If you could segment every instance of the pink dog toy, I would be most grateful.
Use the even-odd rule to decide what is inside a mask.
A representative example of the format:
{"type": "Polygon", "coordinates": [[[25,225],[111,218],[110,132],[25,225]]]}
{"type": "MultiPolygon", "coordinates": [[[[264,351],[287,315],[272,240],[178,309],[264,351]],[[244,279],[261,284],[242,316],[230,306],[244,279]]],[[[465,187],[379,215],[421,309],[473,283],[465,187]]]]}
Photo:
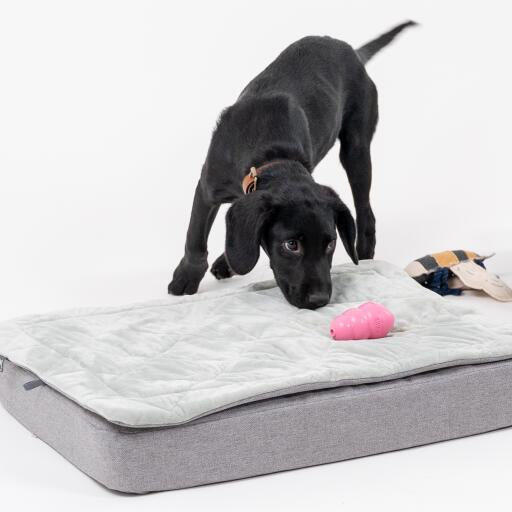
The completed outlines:
{"type": "Polygon", "coordinates": [[[349,309],[342,314],[334,318],[331,324],[330,332],[335,340],[352,340],[382,338],[392,329],[394,322],[394,316],[387,308],[379,304],[371,302],[367,302],[356,308],[349,309]]]}

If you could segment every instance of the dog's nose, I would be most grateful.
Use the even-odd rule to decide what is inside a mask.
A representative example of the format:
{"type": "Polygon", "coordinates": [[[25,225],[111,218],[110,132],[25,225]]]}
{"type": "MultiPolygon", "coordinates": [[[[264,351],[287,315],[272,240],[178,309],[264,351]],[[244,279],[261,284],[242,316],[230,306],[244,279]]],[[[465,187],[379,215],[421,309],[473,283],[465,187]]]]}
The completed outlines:
{"type": "Polygon", "coordinates": [[[317,292],[316,293],[312,293],[307,296],[307,300],[309,308],[315,309],[321,307],[325,305],[329,302],[330,296],[327,292],[317,292]]]}

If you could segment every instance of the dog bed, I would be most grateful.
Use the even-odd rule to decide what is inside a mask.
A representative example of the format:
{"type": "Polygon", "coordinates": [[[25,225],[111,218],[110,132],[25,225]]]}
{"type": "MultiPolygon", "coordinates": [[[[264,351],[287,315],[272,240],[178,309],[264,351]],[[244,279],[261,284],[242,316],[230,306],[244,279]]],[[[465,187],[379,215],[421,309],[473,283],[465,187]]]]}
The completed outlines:
{"type": "Polygon", "coordinates": [[[286,303],[273,283],[261,283],[240,289],[158,301],[121,308],[75,310],[65,313],[25,317],[0,325],[0,354],[4,359],[0,376],[0,400],[11,414],[86,473],[113,490],[139,493],[198,485],[339,460],[483,432],[512,424],[512,326],[491,324],[482,317],[423,289],[398,268],[384,262],[366,261],[357,266],[345,265],[333,268],[333,297],[330,305],[315,311],[299,310],[286,303]],[[328,331],[333,316],[368,299],[380,302],[395,312],[396,324],[390,336],[380,340],[333,342],[328,331]]]}

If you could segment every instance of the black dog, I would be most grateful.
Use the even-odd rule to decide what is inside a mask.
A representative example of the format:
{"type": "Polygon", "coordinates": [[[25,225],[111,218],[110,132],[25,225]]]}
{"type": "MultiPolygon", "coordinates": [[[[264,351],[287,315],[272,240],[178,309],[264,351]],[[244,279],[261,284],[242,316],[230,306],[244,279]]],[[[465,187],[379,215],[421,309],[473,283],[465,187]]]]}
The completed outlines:
{"type": "Polygon", "coordinates": [[[354,263],[373,257],[375,244],[375,220],[370,204],[371,169],[370,146],[378,116],[376,87],[366,72],[364,64],[413,21],[400,25],[357,50],[346,43],[329,37],[305,37],[287,48],[245,88],[235,104],[223,111],[215,130],[196,190],[183,258],[174,273],[168,292],[177,295],[195,293],[207,269],[207,238],[220,204],[233,203],[226,216],[227,231],[225,251],[214,263],[211,270],[218,280],[247,273],[257,264],[261,245],[268,255],[278,285],[289,302],[297,307],[314,309],[327,304],[331,295],[330,269],[336,242],[336,227],[346,250],[354,263]],[[333,190],[315,183],[311,175],[314,168],[337,140],[341,143],[340,160],[348,175],[357,215],[357,251],[355,225],[350,211],[333,190]]]}

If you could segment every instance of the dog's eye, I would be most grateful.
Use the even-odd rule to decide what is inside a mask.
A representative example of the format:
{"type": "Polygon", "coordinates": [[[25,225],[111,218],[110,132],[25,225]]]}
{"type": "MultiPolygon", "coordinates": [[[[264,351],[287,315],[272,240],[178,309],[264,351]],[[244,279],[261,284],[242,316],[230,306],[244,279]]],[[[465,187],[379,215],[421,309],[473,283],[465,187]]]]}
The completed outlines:
{"type": "Polygon", "coordinates": [[[285,249],[291,252],[299,252],[299,242],[296,240],[289,240],[285,242],[284,241],[283,245],[285,249]]]}
{"type": "Polygon", "coordinates": [[[332,252],[335,248],[336,244],[336,240],[334,239],[330,241],[327,247],[327,251],[330,252],[332,252]]]}

